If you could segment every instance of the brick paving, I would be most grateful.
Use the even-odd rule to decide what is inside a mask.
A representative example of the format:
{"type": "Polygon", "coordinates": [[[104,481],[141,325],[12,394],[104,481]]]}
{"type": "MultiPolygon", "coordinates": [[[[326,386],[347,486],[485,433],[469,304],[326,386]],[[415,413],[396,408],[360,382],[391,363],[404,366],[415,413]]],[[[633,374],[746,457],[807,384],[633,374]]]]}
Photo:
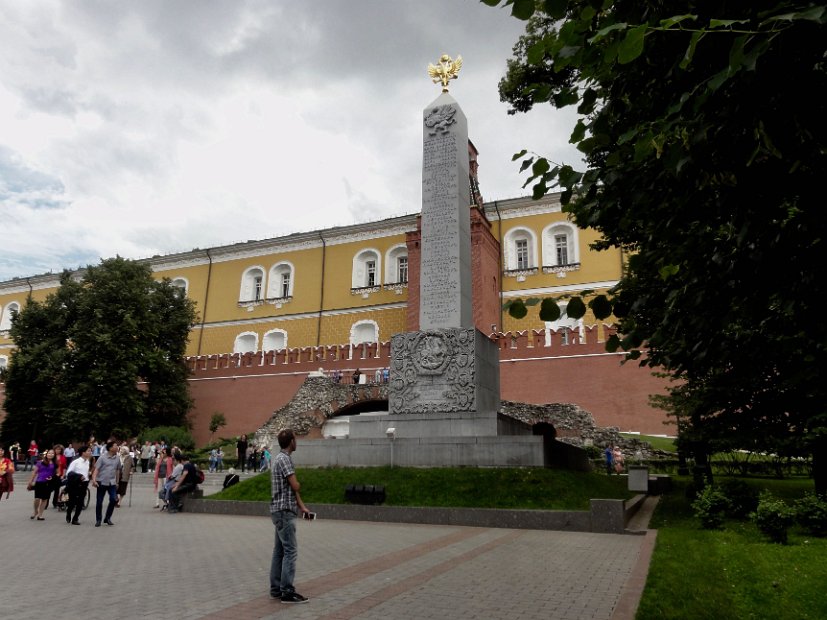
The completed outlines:
{"type": "MultiPolygon", "coordinates": [[[[26,474],[18,474],[12,499],[0,501],[0,546],[7,576],[3,584],[2,608],[5,618],[38,618],[46,614],[89,619],[166,617],[183,619],[238,620],[274,618],[345,620],[433,618],[472,619],[519,618],[523,620],[543,619],[632,618],[645,579],[654,533],[644,536],[321,520],[298,523],[299,553],[296,588],[312,600],[306,605],[285,605],[269,599],[269,567],[274,531],[268,518],[184,513],[171,516],[154,510],[150,474],[136,474],[131,507],[116,508],[113,527],[94,528],[94,505],[80,516],[82,526],[67,526],[63,513],[49,509],[44,522],[30,521],[33,494],[25,491],[26,474]]],[[[207,479],[207,494],[218,478],[207,479]]]]}

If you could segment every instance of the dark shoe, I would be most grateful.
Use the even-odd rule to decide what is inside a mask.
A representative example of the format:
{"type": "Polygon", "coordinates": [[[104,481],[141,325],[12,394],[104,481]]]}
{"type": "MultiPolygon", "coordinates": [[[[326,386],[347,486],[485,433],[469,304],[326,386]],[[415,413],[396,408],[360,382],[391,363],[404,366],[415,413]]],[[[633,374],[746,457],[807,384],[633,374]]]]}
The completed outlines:
{"type": "Polygon", "coordinates": [[[37,517],[37,520],[40,521],[45,521],[45,518],[43,517],[37,517]]]}
{"type": "Polygon", "coordinates": [[[308,603],[309,599],[301,595],[296,592],[284,593],[281,598],[281,602],[287,604],[295,604],[308,603]]]}
{"type": "Polygon", "coordinates": [[[80,522],[77,520],[72,520],[71,523],[73,525],[80,525],[80,522]]]}
{"type": "Polygon", "coordinates": [[[282,599],[282,595],[280,592],[276,593],[275,594],[271,592],[270,594],[270,598],[276,600],[280,600],[282,599]]]}
{"type": "Polygon", "coordinates": [[[112,521],[107,519],[108,520],[104,520],[104,523],[110,526],[112,526],[115,524],[112,521]]]}
{"type": "Polygon", "coordinates": [[[95,523],[95,527],[99,527],[101,526],[101,522],[99,521],[98,521],[95,523]]]}

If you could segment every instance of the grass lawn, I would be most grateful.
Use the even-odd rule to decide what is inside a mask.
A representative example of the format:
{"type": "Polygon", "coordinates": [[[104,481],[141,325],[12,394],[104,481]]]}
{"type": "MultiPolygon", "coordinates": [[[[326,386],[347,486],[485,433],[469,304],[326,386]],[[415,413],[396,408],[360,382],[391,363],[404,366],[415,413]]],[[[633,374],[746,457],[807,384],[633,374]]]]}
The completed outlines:
{"type": "MultiPolygon", "coordinates": [[[[722,531],[702,530],[692,515],[689,503],[684,497],[685,483],[679,483],[671,495],[663,497],[649,527],[658,529],[658,538],[637,619],[758,618],[827,618],[827,561],[827,539],[805,536],[795,528],[791,528],[788,546],[769,543],[751,522],[728,521],[722,531]]],[[[793,500],[812,488],[812,480],[760,480],[747,480],[758,488],[767,488],[780,497],[793,500]]]]}
{"type": "MultiPolygon", "coordinates": [[[[376,467],[372,468],[335,468],[301,469],[296,473],[302,485],[302,498],[307,504],[320,503],[344,503],[344,491],[347,484],[370,484],[385,486],[387,506],[473,507],[515,509],[588,510],[591,498],[624,499],[634,496],[627,489],[627,478],[602,474],[535,468],[428,468],[376,467]]],[[[252,501],[269,501],[271,492],[269,473],[264,473],[210,497],[214,499],[252,501]]]]}
{"type": "Polygon", "coordinates": [[[627,433],[619,433],[624,437],[630,439],[637,439],[648,443],[655,449],[670,452],[676,452],[677,450],[674,438],[669,438],[627,433]]]}

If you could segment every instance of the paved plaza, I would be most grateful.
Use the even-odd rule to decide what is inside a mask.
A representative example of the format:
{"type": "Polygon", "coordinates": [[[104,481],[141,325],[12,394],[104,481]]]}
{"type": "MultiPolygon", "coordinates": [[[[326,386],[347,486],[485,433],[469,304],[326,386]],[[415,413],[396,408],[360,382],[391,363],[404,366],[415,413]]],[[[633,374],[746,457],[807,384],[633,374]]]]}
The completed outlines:
{"type": "MultiPolygon", "coordinates": [[[[17,473],[11,499],[0,501],[1,536],[4,571],[2,606],[4,617],[19,619],[49,616],[95,619],[155,618],[244,620],[266,618],[337,619],[531,619],[631,618],[642,587],[654,535],[643,536],[340,521],[298,522],[299,556],[296,590],[311,599],[307,605],[287,605],[269,599],[268,580],[274,529],[268,518],[183,513],[172,516],[154,509],[150,474],[136,474],[131,504],[115,510],[113,527],[94,528],[94,504],[80,516],[81,526],[66,525],[64,513],[49,509],[43,522],[29,520],[33,495],[25,490],[26,473],[17,473]]],[[[218,478],[209,476],[204,489],[210,493],[218,478]]]]}

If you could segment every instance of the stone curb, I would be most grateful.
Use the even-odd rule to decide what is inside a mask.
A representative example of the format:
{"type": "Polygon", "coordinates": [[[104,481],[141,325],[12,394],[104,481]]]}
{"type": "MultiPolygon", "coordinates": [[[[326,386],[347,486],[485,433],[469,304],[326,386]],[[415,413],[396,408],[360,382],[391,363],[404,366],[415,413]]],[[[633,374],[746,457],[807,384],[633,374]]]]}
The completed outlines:
{"type": "MultiPolygon", "coordinates": [[[[629,500],[599,499],[591,500],[591,511],[514,510],[471,508],[435,508],[341,504],[313,504],[312,508],[320,519],[440,525],[452,525],[476,527],[606,533],[636,533],[626,531],[626,524],[643,503],[641,495],[629,500]]],[[[185,510],[192,513],[270,517],[269,504],[265,502],[251,502],[186,498],[185,510]]]]}

